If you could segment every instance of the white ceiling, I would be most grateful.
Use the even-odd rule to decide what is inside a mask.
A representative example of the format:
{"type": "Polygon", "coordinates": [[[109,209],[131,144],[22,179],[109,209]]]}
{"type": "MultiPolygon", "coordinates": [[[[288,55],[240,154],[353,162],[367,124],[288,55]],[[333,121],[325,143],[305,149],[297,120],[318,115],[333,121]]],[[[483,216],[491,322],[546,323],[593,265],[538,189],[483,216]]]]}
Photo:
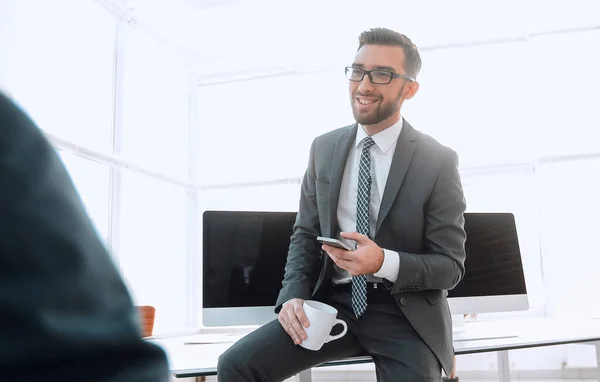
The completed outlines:
{"type": "Polygon", "coordinates": [[[199,74],[240,73],[251,71],[310,70],[342,65],[350,60],[356,48],[358,34],[368,28],[378,26],[388,27],[406,34],[422,49],[489,41],[516,40],[540,33],[581,28],[600,28],[600,0],[499,0],[491,1],[471,0],[437,1],[363,0],[163,0],[126,0],[135,3],[135,18],[182,48],[186,58],[199,74]]]}

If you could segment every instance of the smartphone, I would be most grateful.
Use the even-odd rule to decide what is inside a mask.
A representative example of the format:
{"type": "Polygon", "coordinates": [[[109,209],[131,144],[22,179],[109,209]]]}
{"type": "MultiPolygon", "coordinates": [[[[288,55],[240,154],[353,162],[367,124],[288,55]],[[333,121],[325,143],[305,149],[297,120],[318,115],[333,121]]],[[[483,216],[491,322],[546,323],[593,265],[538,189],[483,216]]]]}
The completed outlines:
{"type": "Polygon", "coordinates": [[[346,250],[351,251],[355,250],[351,248],[348,245],[337,239],[330,238],[318,236],[316,241],[322,242],[320,243],[329,245],[346,250]]]}

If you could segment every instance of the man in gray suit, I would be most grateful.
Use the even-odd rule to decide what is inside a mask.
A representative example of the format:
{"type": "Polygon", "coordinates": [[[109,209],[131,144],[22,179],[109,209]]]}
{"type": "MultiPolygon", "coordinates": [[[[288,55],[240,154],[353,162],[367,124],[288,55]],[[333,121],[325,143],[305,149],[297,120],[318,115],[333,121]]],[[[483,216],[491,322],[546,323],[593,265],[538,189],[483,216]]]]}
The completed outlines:
{"type": "Polygon", "coordinates": [[[299,210],[290,245],[283,284],[277,303],[278,319],[247,335],[220,357],[218,369],[219,379],[225,381],[272,381],[285,379],[303,370],[327,361],[366,353],[373,357],[379,381],[440,381],[442,368],[450,375],[453,365],[451,317],[446,296],[464,275],[465,250],[464,214],[465,204],[455,152],[413,128],[400,114],[402,103],[416,94],[419,87],[416,78],[422,64],[417,48],[406,36],[387,29],[372,29],[361,34],[354,63],[346,69],[355,124],[329,132],[315,139],[311,147],[308,167],[302,183],[299,210]],[[306,336],[304,329],[310,325],[302,309],[303,302],[308,299],[318,299],[335,307],[348,326],[348,333],[340,339],[326,344],[318,351],[310,351],[298,346],[306,336]],[[348,251],[316,242],[316,236],[339,238],[356,249],[348,251]]]}
{"type": "Polygon", "coordinates": [[[61,161],[41,132],[21,110],[0,92],[0,381],[45,381],[150,382],[169,381],[167,358],[160,348],[142,340],[137,313],[124,283],[99,238],[61,161]]]}

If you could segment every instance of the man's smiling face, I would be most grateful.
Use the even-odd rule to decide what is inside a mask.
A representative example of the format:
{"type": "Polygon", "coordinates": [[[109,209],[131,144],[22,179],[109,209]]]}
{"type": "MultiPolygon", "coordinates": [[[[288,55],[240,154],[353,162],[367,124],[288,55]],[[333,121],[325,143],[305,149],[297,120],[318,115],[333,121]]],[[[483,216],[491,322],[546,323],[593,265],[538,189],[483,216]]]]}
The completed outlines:
{"type": "MultiPolygon", "coordinates": [[[[369,126],[389,123],[388,127],[399,119],[402,100],[407,80],[402,78],[395,78],[388,84],[373,84],[366,74],[361,82],[350,81],[349,89],[353,114],[356,121],[364,126],[369,126]]],[[[363,45],[357,53],[353,65],[351,66],[369,71],[379,69],[404,75],[404,65],[405,55],[402,47],[378,45],[363,45]]]]}

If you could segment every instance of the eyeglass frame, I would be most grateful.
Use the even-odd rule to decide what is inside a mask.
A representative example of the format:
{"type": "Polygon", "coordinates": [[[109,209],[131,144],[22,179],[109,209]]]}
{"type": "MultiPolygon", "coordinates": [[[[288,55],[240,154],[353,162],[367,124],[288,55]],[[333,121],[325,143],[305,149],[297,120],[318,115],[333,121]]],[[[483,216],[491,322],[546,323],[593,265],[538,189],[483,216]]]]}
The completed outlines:
{"type": "Polygon", "coordinates": [[[385,69],[381,69],[365,70],[364,68],[352,66],[346,66],[345,69],[345,73],[348,80],[354,82],[363,82],[365,75],[368,75],[370,82],[374,84],[382,85],[391,83],[392,80],[398,78],[402,78],[409,81],[414,82],[415,79],[395,72],[385,69]],[[383,72],[390,73],[390,80],[385,83],[380,83],[374,82],[371,73],[373,72],[383,72]],[[348,77],[348,69],[356,70],[357,69],[363,71],[363,74],[360,80],[353,80],[348,77]]]}

